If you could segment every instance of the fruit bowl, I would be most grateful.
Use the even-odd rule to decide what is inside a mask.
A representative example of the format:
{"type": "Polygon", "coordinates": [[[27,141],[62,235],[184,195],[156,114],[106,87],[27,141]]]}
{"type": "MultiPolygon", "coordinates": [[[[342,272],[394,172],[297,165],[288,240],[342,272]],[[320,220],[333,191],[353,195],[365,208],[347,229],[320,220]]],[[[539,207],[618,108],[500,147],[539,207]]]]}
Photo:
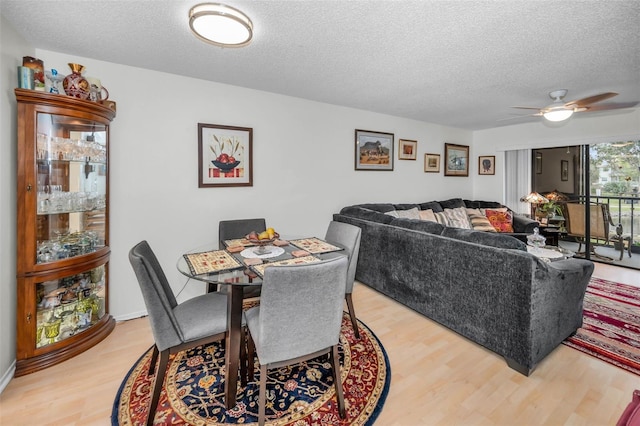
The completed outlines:
{"type": "Polygon", "coordinates": [[[218,168],[224,172],[228,172],[232,170],[240,164],[240,161],[231,162],[223,163],[221,162],[216,160],[212,160],[212,163],[218,168]]]}
{"type": "Polygon", "coordinates": [[[279,234],[276,232],[273,233],[273,238],[261,238],[263,239],[258,238],[259,232],[253,232],[245,236],[245,237],[249,242],[257,246],[257,249],[253,252],[260,255],[267,254],[271,252],[270,250],[266,249],[266,246],[273,244],[273,242],[279,238],[279,234]]]}

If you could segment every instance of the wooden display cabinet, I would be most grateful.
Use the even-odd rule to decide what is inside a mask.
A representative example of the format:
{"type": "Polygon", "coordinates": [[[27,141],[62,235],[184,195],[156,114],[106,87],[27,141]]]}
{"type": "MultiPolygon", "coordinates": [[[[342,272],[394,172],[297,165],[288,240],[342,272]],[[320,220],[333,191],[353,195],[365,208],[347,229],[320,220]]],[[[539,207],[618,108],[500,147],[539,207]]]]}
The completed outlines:
{"type": "Polygon", "coordinates": [[[114,328],[115,322],[108,309],[109,225],[108,156],[110,123],[115,117],[114,111],[98,103],[62,95],[15,88],[18,110],[17,149],[17,333],[16,376],[28,374],[62,362],[90,348],[105,338],[114,328]]]}

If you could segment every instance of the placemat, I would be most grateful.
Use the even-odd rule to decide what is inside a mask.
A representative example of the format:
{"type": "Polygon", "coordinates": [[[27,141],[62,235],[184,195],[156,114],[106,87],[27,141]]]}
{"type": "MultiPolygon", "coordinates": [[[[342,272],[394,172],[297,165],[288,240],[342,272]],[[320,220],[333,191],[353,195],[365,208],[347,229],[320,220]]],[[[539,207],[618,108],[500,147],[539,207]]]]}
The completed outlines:
{"type": "Polygon", "coordinates": [[[299,248],[307,251],[313,254],[319,254],[326,253],[343,250],[343,248],[335,246],[320,239],[315,237],[310,237],[312,238],[307,238],[294,240],[290,240],[290,243],[299,248]]]}
{"type": "Polygon", "coordinates": [[[193,275],[197,275],[207,273],[217,272],[225,270],[230,270],[244,268],[234,257],[224,250],[215,250],[217,251],[212,251],[197,253],[185,254],[183,255],[193,275]]]}
{"type": "Polygon", "coordinates": [[[286,259],[274,262],[257,265],[251,267],[260,277],[264,277],[264,271],[267,267],[274,266],[279,266],[296,265],[314,263],[321,261],[317,257],[310,255],[308,256],[300,257],[298,258],[286,259]]]}
{"type": "Polygon", "coordinates": [[[233,239],[225,240],[224,242],[227,247],[239,246],[250,247],[248,246],[253,246],[255,245],[248,240],[248,239],[244,238],[240,238],[238,239],[233,239]]]}

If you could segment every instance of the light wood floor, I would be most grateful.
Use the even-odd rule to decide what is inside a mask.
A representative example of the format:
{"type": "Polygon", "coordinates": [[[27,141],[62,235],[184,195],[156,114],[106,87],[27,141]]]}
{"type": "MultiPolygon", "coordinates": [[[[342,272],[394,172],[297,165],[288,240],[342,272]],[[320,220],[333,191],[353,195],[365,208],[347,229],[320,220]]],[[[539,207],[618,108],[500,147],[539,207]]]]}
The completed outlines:
{"type": "MultiPolygon", "coordinates": [[[[640,387],[640,377],[561,345],[541,363],[531,376],[527,378],[508,368],[503,359],[422,316],[362,285],[355,285],[354,300],[357,316],[373,330],[386,348],[391,364],[392,378],[388,397],[376,425],[613,425],[631,398],[632,390],[640,387]]],[[[147,318],[121,322],[106,340],[79,356],[46,370],[12,380],[0,396],[0,425],[109,425],[113,401],[122,379],[136,360],[153,343],[147,318]]],[[[597,264],[594,276],[640,286],[640,272],[632,270],[597,264]]]]}

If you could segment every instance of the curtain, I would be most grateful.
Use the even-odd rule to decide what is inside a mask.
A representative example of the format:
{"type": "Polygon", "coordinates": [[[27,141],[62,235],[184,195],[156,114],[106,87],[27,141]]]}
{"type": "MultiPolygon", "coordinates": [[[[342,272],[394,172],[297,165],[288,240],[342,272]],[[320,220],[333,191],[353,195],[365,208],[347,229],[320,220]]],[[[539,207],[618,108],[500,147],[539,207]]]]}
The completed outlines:
{"type": "Polygon", "coordinates": [[[530,205],[519,200],[531,192],[531,149],[524,149],[522,150],[513,150],[505,152],[505,200],[504,204],[517,213],[524,214],[530,214],[530,205]]]}

